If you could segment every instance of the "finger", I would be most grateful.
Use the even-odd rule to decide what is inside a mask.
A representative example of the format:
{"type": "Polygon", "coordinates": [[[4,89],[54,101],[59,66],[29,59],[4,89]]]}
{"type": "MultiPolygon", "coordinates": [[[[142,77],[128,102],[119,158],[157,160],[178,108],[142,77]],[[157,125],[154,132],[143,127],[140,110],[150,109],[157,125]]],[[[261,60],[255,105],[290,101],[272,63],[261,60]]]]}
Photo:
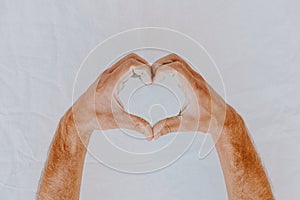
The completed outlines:
{"type": "Polygon", "coordinates": [[[153,128],[154,139],[158,139],[159,137],[168,133],[175,132],[177,132],[179,130],[182,119],[182,116],[174,116],[176,117],[167,118],[156,123],[153,128]]]}
{"type": "Polygon", "coordinates": [[[105,71],[107,71],[107,73],[111,73],[121,65],[125,62],[130,59],[134,59],[141,63],[146,64],[147,64],[147,61],[142,58],[136,54],[135,53],[131,53],[127,55],[119,60],[109,68],[105,71]]]}
{"type": "Polygon", "coordinates": [[[137,131],[137,132],[141,133],[146,136],[147,140],[149,141],[153,139],[153,132],[152,127],[147,121],[142,118],[132,114],[127,113],[126,111],[122,111],[120,114],[115,116],[115,119],[118,127],[137,131]]]}
{"type": "Polygon", "coordinates": [[[116,68],[111,75],[111,79],[112,78],[117,82],[118,82],[125,79],[125,78],[132,77],[139,78],[145,84],[147,84],[151,82],[151,69],[149,65],[132,58],[127,60],[116,68]]]}
{"type": "Polygon", "coordinates": [[[125,80],[129,79],[131,75],[131,77],[136,77],[140,79],[145,85],[148,84],[152,83],[151,76],[151,70],[149,66],[149,65],[140,62],[132,58],[127,60],[116,68],[112,73],[103,73],[97,81],[96,91],[102,90],[100,89],[105,86],[109,86],[112,88],[116,88],[117,93],[122,89],[125,83],[124,79],[125,80]]]}
{"type": "Polygon", "coordinates": [[[184,60],[177,55],[173,53],[171,54],[170,54],[166,56],[159,59],[153,63],[154,70],[156,70],[159,66],[169,64],[173,62],[179,62],[183,64],[185,63],[187,64],[184,60]]]}
{"type": "Polygon", "coordinates": [[[194,76],[190,71],[185,68],[183,64],[177,61],[176,62],[172,62],[158,67],[155,73],[155,75],[152,81],[154,82],[158,82],[162,79],[164,79],[164,74],[174,71],[181,76],[178,77],[178,82],[180,82],[180,86],[182,89],[187,95],[194,92],[203,94],[208,95],[209,93],[208,87],[209,87],[208,83],[202,78],[197,76],[194,76]]]}
{"type": "Polygon", "coordinates": [[[182,64],[182,68],[185,68],[191,74],[199,79],[200,79],[204,80],[202,76],[197,72],[183,59],[177,55],[173,53],[157,60],[152,66],[153,66],[154,75],[158,67],[164,65],[169,64],[173,62],[178,62],[182,64]]]}
{"type": "Polygon", "coordinates": [[[176,72],[182,76],[185,77],[183,78],[189,81],[187,82],[191,82],[194,81],[195,78],[194,77],[182,64],[182,63],[175,61],[176,62],[171,62],[167,64],[161,65],[155,69],[155,75],[153,79],[153,82],[155,82],[164,74],[170,72],[176,72]]]}

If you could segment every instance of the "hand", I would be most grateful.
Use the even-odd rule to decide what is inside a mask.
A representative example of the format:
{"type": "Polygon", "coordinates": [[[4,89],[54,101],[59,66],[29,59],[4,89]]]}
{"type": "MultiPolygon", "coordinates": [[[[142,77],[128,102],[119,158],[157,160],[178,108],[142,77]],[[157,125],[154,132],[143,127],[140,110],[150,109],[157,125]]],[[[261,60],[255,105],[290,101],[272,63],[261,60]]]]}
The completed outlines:
{"type": "Polygon", "coordinates": [[[185,93],[187,104],[177,116],[171,117],[160,121],[155,124],[153,128],[154,138],[156,139],[160,136],[170,132],[185,131],[192,131],[209,132],[213,134],[217,134],[223,126],[226,113],[227,106],[225,102],[207,83],[202,76],[193,70],[185,61],[175,54],[171,54],[158,60],[152,66],[155,76],[153,81],[155,82],[159,77],[169,73],[174,73],[179,80],[183,92],[185,93]]]}
{"type": "Polygon", "coordinates": [[[119,89],[122,87],[123,81],[132,76],[138,77],[143,80],[147,77],[151,83],[151,69],[145,60],[135,54],[129,54],[120,60],[111,67],[103,72],[99,77],[77,101],[73,106],[73,112],[77,127],[82,130],[91,132],[96,129],[105,130],[119,128],[132,129],[144,134],[148,140],[151,140],[153,135],[151,125],[145,120],[137,116],[127,113],[119,100],[118,95],[119,89]]]}

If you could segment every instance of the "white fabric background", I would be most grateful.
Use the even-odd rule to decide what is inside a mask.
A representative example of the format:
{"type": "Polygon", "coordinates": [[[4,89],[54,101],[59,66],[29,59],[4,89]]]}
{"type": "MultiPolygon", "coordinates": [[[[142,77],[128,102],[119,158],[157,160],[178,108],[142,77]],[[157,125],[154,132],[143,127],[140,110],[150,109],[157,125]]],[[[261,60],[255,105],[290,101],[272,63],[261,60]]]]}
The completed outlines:
{"type": "MultiPolygon", "coordinates": [[[[245,119],[272,183],[276,199],[285,199],[296,200],[300,181],[300,137],[299,133],[300,107],[299,81],[300,75],[300,21],[300,2],[295,0],[283,1],[230,1],[215,0],[211,1],[118,1],[114,0],[106,1],[16,1],[0,0],[0,7],[0,138],[0,199],[10,200],[21,199],[34,199],[41,171],[43,167],[49,145],[61,116],[71,104],[73,81],[80,64],[89,51],[97,44],[113,34],[132,28],[147,26],[167,27],[186,33],[204,45],[219,67],[224,80],[229,103],[238,110],[245,119]]],[[[80,199],[226,199],[226,191],[217,155],[214,150],[205,160],[197,160],[197,153],[203,136],[199,136],[188,152],[172,166],[158,172],[141,175],[131,175],[117,172],[99,164],[88,155],[86,162],[80,199]]]]}

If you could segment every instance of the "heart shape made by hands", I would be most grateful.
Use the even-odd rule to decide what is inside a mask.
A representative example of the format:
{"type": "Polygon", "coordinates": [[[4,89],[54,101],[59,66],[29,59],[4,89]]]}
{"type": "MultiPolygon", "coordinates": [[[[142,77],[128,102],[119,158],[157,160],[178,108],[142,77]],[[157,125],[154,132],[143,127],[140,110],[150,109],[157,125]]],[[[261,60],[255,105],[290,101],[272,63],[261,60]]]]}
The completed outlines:
{"type": "MultiPolygon", "coordinates": [[[[156,73],[152,70],[157,62],[152,65],[146,64],[147,65],[132,66],[131,73],[126,75],[116,86],[117,92],[116,97],[125,111],[133,115],[139,116],[153,126],[157,122],[166,118],[176,116],[183,111],[186,106],[185,96],[182,90],[182,86],[179,77],[175,70],[168,70],[164,69],[164,71],[160,70],[160,73],[156,73]],[[164,115],[161,115],[163,111],[164,115]]],[[[131,135],[133,137],[139,137],[132,134],[123,129],[124,133],[131,135]]],[[[123,120],[117,117],[119,116],[115,116],[116,119],[123,120]]]]}
{"type": "Polygon", "coordinates": [[[221,123],[224,118],[224,110],[226,103],[206,82],[187,62],[175,54],[171,54],[159,59],[150,66],[147,61],[135,54],[129,54],[118,61],[109,68],[104,71],[98,78],[78,100],[74,105],[75,115],[82,126],[92,129],[104,130],[120,128],[135,130],[145,135],[148,140],[156,139],[160,136],[171,132],[184,131],[193,131],[208,132],[213,130],[215,123],[221,123]],[[125,110],[119,98],[119,91],[123,88],[126,81],[131,77],[137,77],[146,84],[150,84],[155,83],[167,74],[171,74],[171,76],[176,78],[185,97],[186,104],[180,111],[178,115],[161,120],[152,126],[145,119],[129,113],[125,110]],[[96,117],[90,117],[91,113],[95,113],[96,117]]]}
{"type": "Polygon", "coordinates": [[[200,114],[199,107],[196,102],[197,96],[190,84],[193,78],[192,76],[187,76],[196,73],[185,61],[175,54],[171,54],[156,61],[151,65],[150,65],[142,58],[135,54],[129,54],[117,62],[111,69],[116,65],[119,65],[120,76],[110,77],[117,79],[115,86],[114,98],[111,104],[115,122],[119,128],[124,128],[133,129],[143,133],[147,136],[148,139],[157,138],[167,132],[173,132],[181,130],[188,131],[198,131],[198,129],[200,114]],[[185,95],[187,105],[182,108],[181,109],[177,116],[169,117],[158,122],[152,127],[149,122],[142,118],[127,112],[120,101],[118,94],[123,88],[126,81],[131,77],[139,78],[145,85],[156,83],[165,78],[166,75],[172,76],[177,80],[182,91],[185,95]]]}

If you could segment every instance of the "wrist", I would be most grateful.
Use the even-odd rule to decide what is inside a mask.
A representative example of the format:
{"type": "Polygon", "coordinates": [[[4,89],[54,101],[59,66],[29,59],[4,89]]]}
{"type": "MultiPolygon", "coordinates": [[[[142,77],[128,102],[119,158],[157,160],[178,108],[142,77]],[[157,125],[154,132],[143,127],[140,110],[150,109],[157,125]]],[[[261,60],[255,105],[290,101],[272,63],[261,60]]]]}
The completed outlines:
{"type": "Polygon", "coordinates": [[[72,109],[69,109],[63,116],[60,120],[58,126],[55,136],[52,142],[51,149],[55,149],[59,152],[61,152],[60,156],[65,157],[68,159],[72,156],[79,155],[84,155],[86,151],[86,147],[89,141],[90,135],[79,131],[78,130],[75,123],[72,112],[72,109]]]}
{"type": "Polygon", "coordinates": [[[237,128],[235,127],[240,126],[244,125],[244,123],[243,119],[231,106],[227,105],[226,111],[226,115],[223,127],[224,130],[228,129],[237,128]]]}
{"type": "Polygon", "coordinates": [[[61,119],[60,122],[59,126],[61,127],[65,127],[65,129],[64,133],[66,133],[68,137],[74,138],[73,139],[73,143],[75,144],[78,142],[82,143],[86,145],[88,144],[90,137],[94,129],[92,129],[89,125],[85,123],[74,114],[74,109],[72,106],[65,114],[61,119]]]}
{"type": "Polygon", "coordinates": [[[83,95],[76,101],[70,109],[73,116],[73,119],[75,123],[75,125],[80,131],[89,134],[87,133],[92,133],[96,128],[97,130],[97,119],[95,111],[94,104],[88,99],[83,95]]]}
{"type": "Polygon", "coordinates": [[[224,132],[227,132],[232,129],[237,127],[238,126],[243,126],[244,124],[244,122],[242,118],[231,106],[226,104],[225,111],[222,112],[224,113],[219,113],[217,118],[214,120],[213,120],[215,125],[213,129],[212,134],[213,138],[217,139],[221,134],[224,134],[224,132]]]}

